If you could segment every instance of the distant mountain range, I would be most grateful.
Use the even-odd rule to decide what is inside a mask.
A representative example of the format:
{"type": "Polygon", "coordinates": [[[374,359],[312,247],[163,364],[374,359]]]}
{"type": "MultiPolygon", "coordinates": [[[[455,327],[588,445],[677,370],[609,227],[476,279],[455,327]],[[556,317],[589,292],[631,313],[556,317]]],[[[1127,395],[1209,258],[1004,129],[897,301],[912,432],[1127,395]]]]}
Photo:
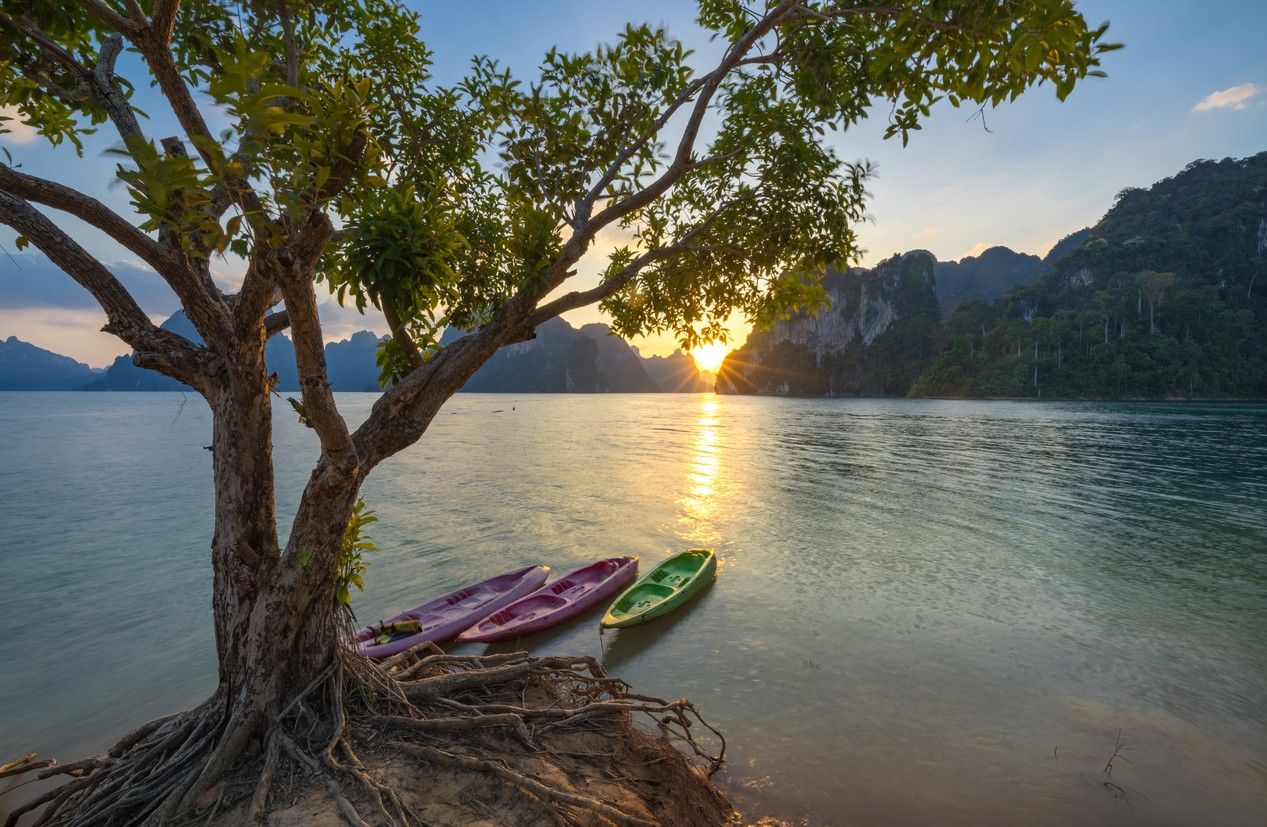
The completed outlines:
{"type": "MultiPolygon", "coordinates": [[[[629,343],[612,334],[605,324],[589,324],[578,330],[560,318],[541,324],[534,339],[501,349],[462,389],[471,392],[565,392],[588,393],[617,392],[698,392],[712,390],[712,383],[701,375],[690,356],[678,350],[672,356],[643,358],[629,343]]],[[[12,337],[0,341],[0,390],[170,391],[183,389],[182,383],[133,364],[130,356],[120,356],[105,370],[95,369],[12,337]]],[[[375,354],[380,338],[369,331],[359,331],[349,339],[327,344],[325,350],[331,384],[335,391],[375,391],[379,389],[375,354]]],[[[288,392],[299,390],[293,342],[283,333],[268,340],[265,353],[268,367],[278,375],[278,391],[288,392]]],[[[163,327],[198,342],[199,337],[182,311],[165,320],[163,327]]],[[[462,333],[449,329],[441,340],[447,344],[462,333]]]]}
{"type": "Polygon", "coordinates": [[[69,357],[51,352],[11,336],[0,341],[0,390],[67,390],[80,389],[92,382],[104,372],[99,369],[94,369],[69,357]]]}
{"type": "MultiPolygon", "coordinates": [[[[917,250],[893,257],[875,267],[828,273],[824,282],[831,304],[815,313],[801,313],[755,332],[724,362],[716,380],[719,392],[788,395],[842,395],[1081,398],[1267,398],[1267,152],[1243,160],[1199,161],[1148,189],[1124,189],[1099,223],[1064,237],[1043,259],[997,246],[955,262],[937,262],[929,252],[917,250]]],[[[535,339],[503,348],[467,383],[466,391],[551,392],[703,391],[712,384],[687,354],[646,358],[602,324],[576,328],[557,318],[539,327],[535,339]]],[[[0,342],[0,389],[170,390],[179,385],[120,356],[104,373],[12,337],[0,342]]],[[[374,334],[364,331],[326,348],[335,390],[377,390],[374,334]]],[[[293,345],[281,334],[268,342],[267,358],[284,392],[297,389],[293,345]]],[[[178,312],[164,326],[191,337],[189,322],[178,312]]],[[[461,334],[446,330],[445,342],[461,334]]]]}
{"type": "Polygon", "coordinates": [[[942,318],[949,318],[960,305],[973,301],[993,301],[1010,289],[1024,285],[1053,270],[1057,262],[1086,243],[1090,236],[1090,227],[1071,234],[1061,240],[1043,257],[1016,252],[1004,246],[997,246],[986,249],[978,255],[965,257],[958,261],[936,262],[934,269],[937,296],[942,318]]]}
{"type": "Polygon", "coordinates": [[[997,247],[957,262],[940,263],[924,250],[893,257],[871,270],[855,269],[825,277],[831,305],[812,314],[801,313],[752,333],[743,347],[728,356],[718,377],[718,392],[793,395],[1090,398],[1267,398],[1267,152],[1246,159],[1197,162],[1148,189],[1125,189],[1098,224],[1063,238],[1043,259],[997,247]]]}

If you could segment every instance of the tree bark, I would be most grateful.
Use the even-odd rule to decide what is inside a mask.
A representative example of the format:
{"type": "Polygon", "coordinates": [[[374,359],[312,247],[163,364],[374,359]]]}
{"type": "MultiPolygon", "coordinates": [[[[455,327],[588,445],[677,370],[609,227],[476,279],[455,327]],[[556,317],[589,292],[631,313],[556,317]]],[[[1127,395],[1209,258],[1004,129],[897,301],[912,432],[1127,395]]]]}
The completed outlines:
{"type": "Polygon", "coordinates": [[[272,451],[271,386],[263,356],[264,330],[261,325],[259,340],[239,345],[231,375],[208,396],[212,408],[215,496],[215,530],[212,543],[214,624],[219,663],[219,682],[212,703],[223,704],[225,730],[221,740],[223,759],[207,769],[212,777],[229,765],[251,737],[262,733],[279,709],[319,675],[335,656],[340,634],[334,591],[340,542],[359,489],[358,475],[335,470],[325,453],[317,463],[297,511],[284,555],[278,543],[272,451]]]}

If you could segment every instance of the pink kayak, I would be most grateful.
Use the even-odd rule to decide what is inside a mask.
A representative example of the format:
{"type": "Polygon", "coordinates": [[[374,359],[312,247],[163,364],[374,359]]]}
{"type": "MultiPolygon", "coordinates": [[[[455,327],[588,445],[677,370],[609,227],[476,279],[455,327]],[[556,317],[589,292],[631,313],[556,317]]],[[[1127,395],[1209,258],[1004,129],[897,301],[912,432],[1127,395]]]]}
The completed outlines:
{"type": "Polygon", "coordinates": [[[379,630],[378,626],[365,627],[354,635],[360,651],[371,658],[382,659],[423,643],[448,641],[479,619],[531,593],[547,580],[549,566],[538,565],[518,569],[458,590],[383,621],[384,624],[417,619],[421,624],[421,630],[416,633],[381,644],[372,643],[379,630]]]}
{"type": "Polygon", "coordinates": [[[458,642],[485,642],[526,635],[554,625],[577,616],[622,590],[636,577],[638,565],[637,557],[616,557],[590,564],[492,613],[459,635],[458,642]]]}

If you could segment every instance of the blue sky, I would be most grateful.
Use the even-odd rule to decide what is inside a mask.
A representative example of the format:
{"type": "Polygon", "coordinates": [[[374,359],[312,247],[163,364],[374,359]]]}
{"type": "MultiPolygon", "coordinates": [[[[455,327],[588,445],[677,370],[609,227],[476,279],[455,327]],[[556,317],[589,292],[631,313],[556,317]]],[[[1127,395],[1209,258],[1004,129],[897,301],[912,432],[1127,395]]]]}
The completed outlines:
{"type": "MultiPolygon", "coordinates": [[[[1176,172],[1195,159],[1250,155],[1267,149],[1267,4],[1245,0],[1085,0],[1078,5],[1091,22],[1111,21],[1110,38],[1127,44],[1125,49],[1105,56],[1106,80],[1088,80],[1062,105],[1046,87],[988,113],[989,133],[964,110],[941,107],[906,147],[882,139],[883,117],[840,136],[838,148],[845,159],[868,158],[877,164],[879,176],[872,182],[871,221],[859,229],[867,263],[913,248],[929,249],[940,259],[955,259],[997,243],[1040,255],[1064,234],[1097,221],[1124,186],[1144,186],[1176,172]]],[[[412,0],[423,19],[423,35],[435,53],[437,79],[448,82],[460,77],[473,53],[489,54],[527,77],[549,45],[580,51],[610,38],[628,20],[660,23],[698,52],[702,69],[715,48],[693,24],[693,4],[684,0],[641,0],[637,3],[587,0],[487,0],[477,3],[412,0]]],[[[26,254],[0,258],[0,338],[13,335],[99,366],[126,348],[98,330],[103,321],[69,280],[26,254]]],[[[20,131],[0,139],[27,171],[78,185],[125,211],[127,198],[111,183],[113,161],[102,156],[109,136],[91,142],[81,162],[66,148],[53,150],[20,131]]],[[[382,330],[381,321],[330,305],[325,308],[328,338],[341,338],[364,326],[382,330]]],[[[94,231],[67,221],[80,241],[107,261],[128,268],[126,254],[94,231]]],[[[160,102],[146,89],[138,103],[153,116],[149,134],[176,134],[160,102]]],[[[171,310],[159,291],[150,290],[144,307],[159,317],[171,310]]],[[[663,337],[640,342],[644,352],[668,352],[674,343],[663,337]]],[[[585,310],[567,317],[576,324],[597,320],[597,311],[585,310]]],[[[0,244],[12,254],[12,232],[0,228],[0,244]]],[[[231,284],[235,267],[225,264],[224,279],[231,284]]],[[[128,279],[144,281],[145,274],[129,269],[128,279]]],[[[125,58],[120,71],[137,68],[125,58]]]]}

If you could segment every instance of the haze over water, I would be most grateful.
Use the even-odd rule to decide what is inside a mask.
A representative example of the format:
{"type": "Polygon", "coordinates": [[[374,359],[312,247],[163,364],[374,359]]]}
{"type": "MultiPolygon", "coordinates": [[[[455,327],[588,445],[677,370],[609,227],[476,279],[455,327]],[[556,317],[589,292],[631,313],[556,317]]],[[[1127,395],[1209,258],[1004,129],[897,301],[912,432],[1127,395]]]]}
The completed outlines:
{"type": "MultiPolygon", "coordinates": [[[[727,784],[746,813],[825,823],[1252,824],[1267,810],[1267,405],[799,400],[702,395],[572,396],[458,395],[420,443],[374,472],[363,494],[378,514],[367,590],[353,602],[367,621],[520,564],[544,562],[558,575],[600,556],[637,553],[644,572],[672,550],[713,545],[722,560],[716,584],[691,607],[650,625],[598,638],[598,614],[521,642],[537,652],[594,653],[642,692],[692,698],[729,739],[727,784]],[[1115,761],[1112,780],[1129,792],[1126,801],[1104,787],[1102,772],[1120,729],[1130,763],[1115,761]]],[[[211,499],[209,414],[199,399],[175,394],[30,394],[0,393],[0,664],[0,760],[34,749],[69,760],[106,746],[137,723],[203,699],[216,675],[209,614],[211,499]]],[[[288,518],[318,449],[283,401],[276,413],[280,516],[288,518]]],[[[375,397],[355,394],[339,398],[348,420],[361,421],[375,397]]]]}

